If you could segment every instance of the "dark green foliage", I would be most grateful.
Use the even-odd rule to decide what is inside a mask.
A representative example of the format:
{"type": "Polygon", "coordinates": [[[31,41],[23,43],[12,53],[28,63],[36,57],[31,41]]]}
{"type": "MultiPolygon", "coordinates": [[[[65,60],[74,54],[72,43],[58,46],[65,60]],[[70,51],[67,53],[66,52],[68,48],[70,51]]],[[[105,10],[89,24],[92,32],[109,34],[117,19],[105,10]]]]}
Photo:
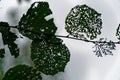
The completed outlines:
{"type": "Polygon", "coordinates": [[[3,74],[3,65],[1,65],[2,63],[2,59],[0,59],[0,80],[2,80],[3,74]]]}
{"type": "MultiPolygon", "coordinates": [[[[17,46],[14,42],[15,41],[17,37],[14,33],[10,32],[10,28],[8,23],[4,22],[0,22],[0,32],[2,33],[2,37],[3,39],[4,45],[8,45],[9,49],[10,49],[11,55],[15,56],[16,58],[19,54],[19,50],[17,46]]],[[[3,50],[0,52],[5,52],[3,50]]]]}
{"type": "MultiPolygon", "coordinates": [[[[57,28],[54,23],[54,19],[49,17],[52,13],[47,2],[34,2],[28,10],[26,14],[23,15],[19,22],[18,26],[14,26],[14,28],[16,28],[25,36],[33,40],[31,47],[31,58],[33,62],[34,65],[31,67],[27,65],[18,65],[14,67],[9,69],[5,74],[2,80],[42,80],[41,73],[41,72],[47,75],[54,75],[59,72],[64,72],[66,66],[70,59],[70,53],[68,49],[61,39],[56,37],[58,35],[55,35],[57,28]]],[[[69,35],[73,36],[74,37],[65,36],[61,36],[63,37],[73,39],[82,40],[87,42],[91,42],[95,44],[95,51],[94,51],[98,57],[102,57],[104,53],[104,55],[113,55],[111,50],[115,50],[115,43],[111,41],[108,42],[102,38],[98,41],[91,41],[91,40],[96,38],[97,36],[101,34],[102,23],[101,14],[86,5],[82,5],[80,6],[78,5],[74,7],[67,16],[65,22],[65,28],[69,35]]],[[[17,37],[14,33],[10,32],[10,27],[8,23],[4,22],[0,22],[0,32],[2,33],[3,39],[4,44],[8,46],[12,55],[16,56],[15,57],[19,56],[19,50],[14,42],[15,41],[17,37]]],[[[5,50],[4,49],[0,49],[0,59],[4,57],[5,50]]],[[[120,24],[117,30],[116,36],[118,36],[119,41],[120,39],[120,29],[119,31],[120,24]]],[[[23,0],[17,0],[20,2],[23,0]]],[[[4,74],[0,74],[1,77],[4,74]]],[[[1,71],[2,71],[1,67],[0,70],[1,71]]],[[[30,0],[25,0],[28,1],[30,0]]]]}
{"type": "Polygon", "coordinates": [[[101,34],[101,30],[102,26],[101,28],[102,25],[101,14],[96,11],[95,10],[91,8],[86,5],[79,5],[75,6],[74,8],[72,8],[70,12],[67,16],[65,22],[66,26],[65,24],[65,28],[69,34],[75,37],[82,39],[87,39],[85,38],[93,39],[97,37],[97,35],[100,35],[101,34]]]}
{"type": "Polygon", "coordinates": [[[35,67],[45,74],[49,75],[53,75],[57,73],[62,71],[63,72],[65,68],[66,65],[70,59],[70,53],[68,49],[65,45],[61,43],[61,40],[57,38],[55,40],[55,37],[51,39],[50,40],[52,43],[48,43],[44,41],[38,42],[40,41],[34,41],[32,42],[31,51],[31,57],[35,65],[35,67]],[[54,43],[52,42],[58,43],[60,44],[56,45],[58,44],[52,44],[54,43]]]}
{"type": "Polygon", "coordinates": [[[106,40],[103,39],[105,38],[101,38],[100,41],[101,42],[102,42],[104,43],[97,43],[96,41],[95,45],[94,49],[95,47],[95,51],[94,51],[98,57],[102,57],[104,53],[105,57],[107,55],[113,55],[112,52],[112,50],[115,50],[115,46],[116,47],[114,43],[111,41],[110,41],[106,43],[106,40]],[[105,44],[104,42],[105,41],[105,44]]]}
{"type": "MultiPolygon", "coordinates": [[[[53,75],[59,72],[63,72],[65,68],[66,65],[70,59],[70,53],[68,49],[65,45],[66,44],[62,44],[63,41],[55,36],[55,33],[57,29],[53,21],[54,21],[53,18],[49,19],[46,18],[53,13],[52,12],[49,8],[49,6],[47,2],[37,2],[33,3],[25,15],[24,14],[20,20],[19,25],[13,28],[17,28],[24,36],[28,37],[33,40],[31,48],[31,59],[33,60],[34,64],[34,68],[36,68],[36,70],[26,65],[19,65],[9,69],[6,73],[3,79],[4,80],[41,80],[40,72],[42,72],[45,74],[49,75],[53,75]]],[[[4,44],[8,46],[11,52],[11,54],[17,57],[19,52],[17,46],[14,42],[15,41],[17,37],[14,33],[10,32],[10,26],[7,24],[9,23],[1,22],[0,25],[0,32],[2,33],[4,44]]],[[[1,48],[1,53],[3,53],[2,49],[1,48]]],[[[1,55],[2,58],[5,55],[1,55]]]]}
{"type": "Polygon", "coordinates": [[[62,44],[63,40],[60,39],[55,37],[55,36],[50,37],[52,38],[48,38],[50,39],[46,41],[50,44],[56,44],[57,45],[62,44]]]}
{"type": "Polygon", "coordinates": [[[31,57],[34,63],[36,68],[40,71],[44,73],[44,74],[53,75],[59,72],[64,71],[64,69],[66,65],[70,58],[70,54],[68,48],[63,44],[61,39],[55,37],[55,33],[57,29],[57,28],[53,22],[53,18],[48,20],[45,18],[48,17],[51,13],[52,15],[51,9],[50,11],[49,6],[47,2],[37,2],[33,3],[27,12],[25,16],[24,14],[19,23],[19,29],[22,34],[28,37],[33,40],[31,50],[31,57]]]}
{"type": "Polygon", "coordinates": [[[120,41],[120,23],[118,27],[116,30],[116,35],[120,41]]]}
{"type": "MultiPolygon", "coordinates": [[[[1,31],[2,35],[6,35],[6,33],[9,29],[9,24],[6,22],[0,22],[0,33],[1,31]],[[7,31],[6,32],[6,30],[7,30],[7,31]]],[[[0,50],[0,58],[3,58],[5,53],[5,49],[3,48],[1,49],[0,50]]],[[[7,37],[8,36],[3,36],[3,38],[7,37]]]]}
{"type": "Polygon", "coordinates": [[[6,73],[2,80],[42,80],[42,78],[40,72],[31,67],[30,67],[26,65],[18,65],[14,67],[9,69],[6,73]]]}
{"type": "Polygon", "coordinates": [[[5,50],[4,49],[0,49],[0,58],[3,58],[5,53],[5,50]]]}
{"type": "MultiPolygon", "coordinates": [[[[33,40],[31,47],[31,58],[33,62],[34,65],[32,67],[25,65],[18,65],[14,67],[9,69],[6,73],[3,79],[4,80],[42,80],[40,73],[42,72],[43,73],[47,75],[54,75],[59,72],[64,72],[66,66],[70,59],[70,53],[68,49],[65,44],[61,43],[64,41],[59,38],[56,37],[60,37],[62,36],[59,36],[55,35],[57,28],[54,23],[54,19],[52,18],[48,19],[52,13],[47,2],[34,2],[28,10],[26,14],[23,15],[19,22],[18,26],[13,27],[16,28],[25,36],[33,40]]],[[[102,57],[104,55],[113,55],[112,52],[112,50],[114,50],[116,46],[115,46],[114,42],[110,41],[108,42],[105,40],[103,38],[98,41],[92,41],[89,39],[94,39],[99,35],[101,34],[102,23],[101,14],[86,5],[82,5],[80,6],[78,5],[73,8],[72,9],[66,18],[65,23],[65,28],[70,35],[74,37],[64,36],[63,37],[68,38],[86,41],[87,42],[91,42],[95,44],[95,51],[94,51],[98,57],[102,57]]],[[[10,32],[10,27],[8,23],[4,22],[0,22],[0,32],[2,33],[3,39],[4,44],[8,46],[12,55],[16,56],[15,57],[19,56],[19,50],[14,42],[15,41],[17,37],[14,33],[10,32]]],[[[4,57],[4,49],[1,49],[0,52],[0,56],[1,58],[4,57]]],[[[116,35],[119,36],[120,30],[119,32],[119,27],[118,27],[116,35]]],[[[20,1],[22,0],[17,0],[20,1]]]]}
{"type": "Polygon", "coordinates": [[[7,43],[11,53],[11,55],[15,55],[13,56],[17,57],[19,56],[19,49],[15,43],[13,42],[16,40],[17,36],[13,33],[9,32],[7,35],[7,39],[6,39],[3,41],[7,43]]]}
{"type": "Polygon", "coordinates": [[[21,28],[20,32],[25,36],[30,37],[28,38],[32,39],[40,37],[40,35],[46,34],[49,35],[47,34],[52,35],[54,35],[57,29],[57,28],[53,22],[53,18],[48,20],[45,19],[46,17],[52,14],[52,11],[51,11],[47,2],[37,2],[33,3],[27,12],[25,16],[24,14],[19,23],[19,27],[21,28]],[[34,34],[32,33],[36,33],[39,35],[34,34]],[[32,32],[27,32],[28,30],[32,32]]]}

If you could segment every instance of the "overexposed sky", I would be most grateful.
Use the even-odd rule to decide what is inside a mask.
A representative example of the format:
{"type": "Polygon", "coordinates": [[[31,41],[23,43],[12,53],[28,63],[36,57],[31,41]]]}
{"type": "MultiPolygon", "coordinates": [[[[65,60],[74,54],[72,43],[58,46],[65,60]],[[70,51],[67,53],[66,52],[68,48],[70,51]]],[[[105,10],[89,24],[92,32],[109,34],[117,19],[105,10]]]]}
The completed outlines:
{"type": "MultiPolygon", "coordinates": [[[[45,80],[57,80],[55,79],[62,80],[119,80],[120,78],[120,55],[120,51],[119,46],[117,46],[116,51],[112,52],[114,53],[114,56],[107,56],[100,58],[99,58],[93,54],[96,54],[92,52],[93,48],[92,50],[93,44],[75,40],[66,39],[62,38],[69,49],[71,53],[71,59],[67,66],[66,65],[66,69],[64,73],[59,73],[53,77],[51,76],[42,75],[45,76],[44,79],[45,80]]],[[[54,21],[58,28],[57,34],[63,35],[67,35],[67,34],[64,28],[65,24],[65,18],[71,9],[72,8],[77,5],[86,4],[91,7],[95,9],[97,11],[102,14],[103,24],[102,32],[101,36],[98,36],[99,39],[101,37],[108,38],[108,40],[117,40],[117,38],[115,36],[115,32],[117,27],[120,22],[120,0],[38,0],[41,1],[46,1],[49,3],[50,7],[53,12],[53,14],[55,21],[54,21]]],[[[36,0],[32,0],[29,4],[25,2],[22,3],[24,4],[18,5],[19,4],[15,1],[17,0],[1,0],[0,5],[0,21],[10,21],[8,22],[12,25],[18,24],[16,23],[18,22],[14,23],[8,19],[9,15],[8,14],[12,9],[17,10],[16,15],[18,16],[18,20],[22,14],[26,12],[26,11],[30,6],[31,3],[35,1],[36,0]]]]}

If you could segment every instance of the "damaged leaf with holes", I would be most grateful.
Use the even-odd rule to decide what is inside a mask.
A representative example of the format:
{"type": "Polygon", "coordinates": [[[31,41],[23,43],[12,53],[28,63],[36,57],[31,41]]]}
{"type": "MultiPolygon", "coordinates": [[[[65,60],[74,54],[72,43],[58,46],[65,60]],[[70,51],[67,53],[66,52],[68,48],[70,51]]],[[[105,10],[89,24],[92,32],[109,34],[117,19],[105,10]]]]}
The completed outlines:
{"type": "Polygon", "coordinates": [[[78,5],[73,8],[71,10],[67,16],[65,22],[65,28],[68,33],[73,36],[77,38],[84,39],[93,39],[97,37],[97,35],[100,35],[101,33],[102,23],[101,14],[96,11],[92,8],[88,7],[90,6],[84,5],[78,5]]]}
{"type": "Polygon", "coordinates": [[[27,65],[18,65],[14,67],[9,69],[5,74],[2,80],[42,80],[41,73],[32,67],[31,67],[27,65]]]}
{"type": "Polygon", "coordinates": [[[101,38],[99,41],[103,43],[96,42],[94,48],[96,49],[94,51],[98,57],[103,57],[104,54],[105,56],[108,55],[113,55],[112,51],[115,50],[116,44],[115,46],[114,42],[111,41],[107,42],[106,41],[104,38],[101,38]],[[104,42],[105,42],[105,43],[104,44],[104,42]]]}
{"type": "MultiPolygon", "coordinates": [[[[19,54],[19,50],[17,46],[14,42],[15,41],[17,37],[14,33],[10,32],[10,28],[8,23],[4,22],[0,22],[0,32],[2,33],[2,37],[3,39],[4,45],[8,45],[9,50],[10,48],[11,55],[15,56],[16,58],[19,54]]],[[[2,50],[0,50],[0,52],[2,52],[3,55],[3,52],[5,52],[3,48],[2,50]]],[[[3,56],[2,55],[2,57],[3,57],[3,56]]]]}
{"type": "Polygon", "coordinates": [[[27,13],[23,15],[19,23],[19,27],[21,28],[20,32],[25,36],[29,37],[30,39],[34,39],[40,37],[40,34],[43,34],[41,35],[45,34],[54,35],[57,29],[57,28],[54,23],[54,19],[52,18],[48,20],[45,18],[51,15],[52,13],[52,12],[49,7],[49,4],[46,2],[35,2],[35,4],[34,2],[28,10],[27,13]],[[32,32],[28,32],[28,30],[30,31],[32,32]],[[37,34],[39,35],[36,35],[37,34]]]}
{"type": "Polygon", "coordinates": [[[34,63],[36,68],[43,73],[49,75],[54,75],[59,72],[64,72],[65,67],[69,61],[70,59],[70,53],[68,49],[65,45],[66,44],[62,44],[61,40],[57,38],[55,40],[55,37],[51,39],[49,40],[52,42],[54,41],[55,43],[56,41],[56,44],[47,42],[48,41],[40,41],[42,42],[36,41],[35,40],[32,42],[31,51],[31,58],[34,63]],[[54,40],[52,41],[52,39],[54,40]]]}

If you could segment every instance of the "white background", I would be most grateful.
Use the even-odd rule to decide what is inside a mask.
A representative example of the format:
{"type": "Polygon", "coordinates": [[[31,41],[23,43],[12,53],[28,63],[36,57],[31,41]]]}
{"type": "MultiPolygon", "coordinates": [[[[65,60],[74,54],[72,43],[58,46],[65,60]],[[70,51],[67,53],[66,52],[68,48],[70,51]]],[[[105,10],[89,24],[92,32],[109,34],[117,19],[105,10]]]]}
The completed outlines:
{"type": "MultiPolygon", "coordinates": [[[[67,39],[62,38],[69,49],[71,53],[71,59],[69,63],[67,65],[64,73],[59,73],[54,76],[52,76],[42,75],[44,76],[44,80],[120,80],[120,57],[120,48],[118,45],[115,51],[113,51],[114,56],[105,56],[101,58],[97,57],[92,51],[93,51],[92,47],[95,46],[91,43],[88,43],[80,41],[67,39]]],[[[120,1],[118,0],[76,0],[44,0],[48,2],[52,11],[53,11],[54,23],[55,21],[56,26],[58,26],[58,30],[56,34],[64,35],[68,35],[67,34],[64,28],[65,24],[65,18],[71,9],[72,8],[77,5],[86,4],[91,7],[95,9],[97,11],[102,14],[103,25],[102,32],[102,33],[99,37],[98,35],[98,39],[101,37],[107,38],[108,40],[112,40],[116,41],[117,39],[115,36],[116,29],[118,25],[120,22],[120,1]]],[[[35,1],[36,0],[34,0],[28,4],[29,3],[24,2],[20,5],[15,1],[17,0],[1,0],[0,5],[0,21],[7,21],[12,25],[16,25],[23,13],[27,12],[25,11],[31,6],[29,5],[35,1]],[[16,10],[16,16],[18,16],[18,20],[15,20],[14,22],[9,19],[10,16],[7,14],[12,10],[16,10]]],[[[5,64],[4,68],[8,68],[13,65],[14,65],[14,62],[10,60],[14,60],[13,57],[11,57],[7,55],[7,58],[4,59],[5,64]],[[10,59],[9,61],[8,58],[10,59]]]]}

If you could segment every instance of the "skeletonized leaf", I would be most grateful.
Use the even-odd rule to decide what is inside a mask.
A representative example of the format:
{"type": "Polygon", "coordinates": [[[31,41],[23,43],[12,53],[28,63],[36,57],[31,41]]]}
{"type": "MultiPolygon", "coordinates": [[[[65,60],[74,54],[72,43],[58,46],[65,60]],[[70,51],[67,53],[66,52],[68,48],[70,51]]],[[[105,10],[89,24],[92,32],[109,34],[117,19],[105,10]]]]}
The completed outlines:
{"type": "Polygon", "coordinates": [[[73,8],[71,10],[67,16],[65,22],[66,25],[65,26],[66,31],[71,35],[75,37],[80,38],[87,39],[85,38],[92,39],[93,39],[97,37],[97,35],[100,35],[101,34],[101,30],[102,26],[101,28],[102,25],[101,14],[96,11],[88,6],[86,5],[78,5],[73,8]]]}
{"type": "Polygon", "coordinates": [[[49,43],[48,41],[48,43],[44,41],[38,42],[40,41],[35,41],[35,39],[32,43],[31,50],[31,59],[32,59],[34,63],[36,68],[45,74],[49,75],[53,75],[59,72],[63,72],[65,68],[66,65],[70,59],[70,53],[68,49],[65,45],[60,42],[62,41],[58,41],[61,39],[55,38],[57,39],[53,38],[53,41],[52,40],[51,38],[51,42],[54,42],[56,43],[49,43]],[[59,43],[58,45],[56,44],[59,43]]]}
{"type": "Polygon", "coordinates": [[[46,18],[50,16],[52,13],[52,12],[49,7],[49,4],[46,2],[36,2],[34,3],[33,3],[29,9],[26,14],[24,14],[19,23],[19,26],[21,29],[25,29],[24,30],[20,30],[21,33],[25,36],[29,37],[31,39],[38,38],[36,37],[40,36],[40,34],[44,34],[54,35],[57,29],[57,28],[54,23],[53,20],[54,22],[53,18],[47,19],[46,18]],[[28,30],[30,31],[32,32],[28,32],[28,30]],[[39,34],[37,33],[41,33],[39,34]],[[33,34],[34,33],[36,34],[33,34]],[[36,35],[37,34],[39,35],[36,35]]]}
{"type": "Polygon", "coordinates": [[[106,40],[104,40],[104,38],[101,38],[100,41],[103,42],[103,43],[98,43],[98,42],[95,43],[95,46],[94,46],[95,50],[94,51],[98,57],[103,57],[104,54],[106,56],[106,55],[113,55],[112,51],[115,50],[116,45],[114,44],[114,42],[110,41],[109,42],[106,42],[106,40]],[[105,43],[104,43],[105,42],[105,43]]]}
{"type": "Polygon", "coordinates": [[[9,69],[5,74],[5,75],[2,80],[42,80],[42,79],[41,75],[39,71],[37,71],[31,67],[30,67],[27,65],[18,65],[14,67],[9,69]]]}

